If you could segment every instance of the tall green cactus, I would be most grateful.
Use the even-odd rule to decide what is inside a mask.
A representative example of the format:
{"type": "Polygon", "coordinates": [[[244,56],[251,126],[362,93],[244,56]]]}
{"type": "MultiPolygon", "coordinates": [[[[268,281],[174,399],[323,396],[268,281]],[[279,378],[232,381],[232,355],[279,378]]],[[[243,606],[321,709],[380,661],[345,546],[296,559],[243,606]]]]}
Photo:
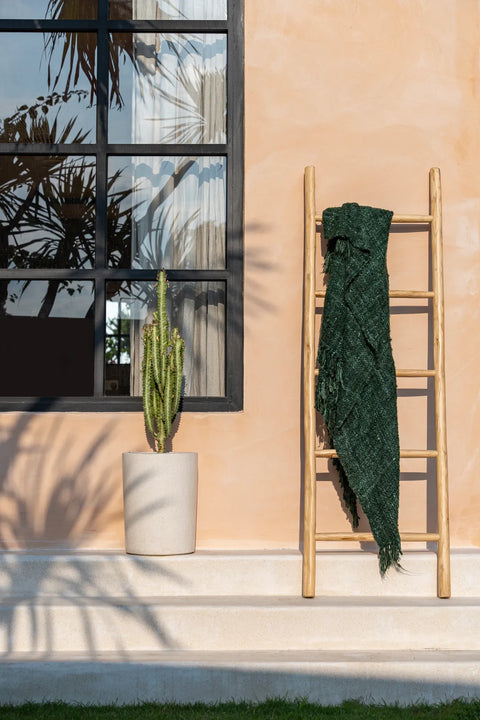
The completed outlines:
{"type": "Polygon", "coordinates": [[[156,452],[165,452],[166,441],[171,434],[173,421],[177,413],[180,402],[185,343],[176,327],[171,332],[166,312],[166,300],[167,280],[165,271],[161,270],[158,276],[157,293],[157,310],[153,314],[153,322],[144,325],[143,332],[144,353],[142,366],[143,380],[143,404],[146,429],[153,435],[156,452]]]}

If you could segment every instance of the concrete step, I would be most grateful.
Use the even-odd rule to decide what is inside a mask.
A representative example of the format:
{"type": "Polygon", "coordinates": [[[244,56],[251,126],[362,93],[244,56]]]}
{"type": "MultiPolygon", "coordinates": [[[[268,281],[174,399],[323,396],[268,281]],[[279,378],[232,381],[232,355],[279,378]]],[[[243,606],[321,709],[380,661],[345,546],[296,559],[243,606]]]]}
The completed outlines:
{"type": "MultiPolygon", "coordinates": [[[[107,597],[246,595],[275,596],[292,596],[301,594],[302,557],[299,551],[226,552],[200,551],[192,555],[169,557],[150,557],[130,556],[120,552],[5,552],[0,554],[0,594],[10,596],[107,597]]],[[[376,552],[358,551],[325,551],[317,553],[317,596],[432,597],[436,596],[436,553],[427,551],[406,551],[402,560],[404,572],[390,571],[384,579],[380,577],[376,552]]],[[[452,550],[452,597],[480,597],[480,550],[452,550]]]]}
{"type": "Polygon", "coordinates": [[[340,703],[348,699],[357,699],[372,703],[397,703],[401,705],[420,702],[437,703],[460,697],[478,698],[480,694],[480,653],[452,651],[446,652],[419,651],[390,652],[330,652],[315,651],[250,652],[182,652],[77,654],[73,653],[42,654],[36,657],[30,653],[13,655],[8,662],[0,660],[0,703],[18,704],[28,701],[36,702],[61,700],[68,703],[97,704],[126,704],[142,702],[181,702],[261,701],[274,697],[301,698],[324,705],[340,703]]]}
{"type": "Polygon", "coordinates": [[[112,652],[123,653],[165,650],[202,651],[308,651],[321,650],[354,651],[457,650],[480,651],[480,601],[476,598],[460,598],[448,600],[433,598],[318,597],[312,600],[285,596],[269,597],[249,596],[177,597],[134,598],[94,597],[71,598],[2,598],[0,605],[0,654],[6,657],[19,652],[112,652]]]}

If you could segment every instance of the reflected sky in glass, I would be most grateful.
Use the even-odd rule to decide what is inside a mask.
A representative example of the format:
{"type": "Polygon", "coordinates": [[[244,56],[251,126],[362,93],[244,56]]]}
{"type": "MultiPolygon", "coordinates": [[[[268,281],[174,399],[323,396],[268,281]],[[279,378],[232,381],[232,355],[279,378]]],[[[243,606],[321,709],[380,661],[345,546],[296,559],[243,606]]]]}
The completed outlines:
{"type": "Polygon", "coordinates": [[[60,3],[56,0],[0,0],[0,19],[55,19],[59,17],[57,8],[61,9],[61,19],[95,19],[97,16],[97,0],[81,0],[77,2],[68,1],[60,3]]]}
{"type": "Polygon", "coordinates": [[[55,299],[48,316],[59,318],[84,318],[92,314],[94,291],[93,281],[76,281],[12,280],[7,283],[7,299],[5,304],[6,314],[10,316],[25,317],[37,317],[40,312],[49,291],[53,293],[55,289],[55,299]]]}
{"type": "MultiPolygon", "coordinates": [[[[25,137],[7,138],[2,141],[14,141],[28,142],[32,141],[32,114],[48,128],[44,130],[45,139],[37,138],[36,141],[67,142],[95,142],[96,110],[91,98],[92,88],[86,77],[80,72],[78,81],[74,86],[72,79],[69,91],[65,94],[67,88],[68,62],[59,76],[55,87],[54,82],[60,71],[60,61],[65,39],[58,33],[56,48],[50,57],[50,46],[46,45],[46,39],[53,36],[40,33],[1,33],[0,53],[1,103],[0,129],[4,124],[5,118],[13,116],[22,108],[25,119],[25,137]],[[67,123],[73,123],[72,127],[67,131],[67,123]],[[48,77],[50,65],[50,84],[48,77]],[[30,115],[28,108],[32,108],[30,115]]],[[[94,35],[90,33],[80,34],[69,34],[70,39],[88,41],[91,48],[94,41],[94,35]]]]}

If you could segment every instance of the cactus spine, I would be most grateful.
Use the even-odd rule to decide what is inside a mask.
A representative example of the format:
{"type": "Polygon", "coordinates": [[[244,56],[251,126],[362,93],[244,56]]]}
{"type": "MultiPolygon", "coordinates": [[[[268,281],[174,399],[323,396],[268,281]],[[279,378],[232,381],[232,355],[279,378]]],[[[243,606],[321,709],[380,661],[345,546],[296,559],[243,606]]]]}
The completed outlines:
{"type": "Polygon", "coordinates": [[[157,287],[157,309],[153,314],[152,322],[144,325],[143,332],[144,353],[142,366],[143,380],[143,401],[145,424],[148,432],[153,436],[156,452],[165,452],[166,440],[170,437],[173,421],[180,405],[183,365],[185,344],[177,328],[173,328],[171,332],[166,312],[166,297],[167,283],[166,274],[163,270],[159,272],[157,287]]]}

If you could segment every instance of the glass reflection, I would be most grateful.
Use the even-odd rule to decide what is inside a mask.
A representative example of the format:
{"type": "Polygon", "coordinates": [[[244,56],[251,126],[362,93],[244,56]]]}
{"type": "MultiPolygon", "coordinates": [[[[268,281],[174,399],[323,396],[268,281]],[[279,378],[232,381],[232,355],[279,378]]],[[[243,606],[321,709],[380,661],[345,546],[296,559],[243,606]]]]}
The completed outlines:
{"type": "MultiPolygon", "coordinates": [[[[224,396],[225,352],[225,287],[223,282],[170,282],[167,294],[167,312],[171,325],[179,328],[186,345],[184,368],[184,395],[189,396],[224,396]]],[[[143,346],[142,329],[144,324],[151,321],[153,312],[156,308],[156,295],[154,283],[125,281],[107,283],[105,382],[105,394],[110,395],[141,395],[143,346]]]]}
{"type": "Polygon", "coordinates": [[[96,37],[90,33],[54,33],[50,34],[32,33],[6,33],[1,34],[0,55],[0,68],[2,79],[2,117],[0,124],[1,142],[37,142],[52,143],[95,142],[96,112],[94,106],[96,88],[95,75],[96,37]],[[88,46],[88,56],[79,57],[78,52],[86,52],[88,46]]]}
{"type": "Polygon", "coordinates": [[[226,19],[227,13],[227,0],[205,0],[201,2],[197,0],[110,0],[110,17],[117,19],[172,19],[219,20],[226,19]]]}
{"type": "Polygon", "coordinates": [[[117,143],[226,143],[226,34],[181,34],[137,33],[133,35],[122,33],[113,33],[111,39],[111,96],[117,100],[109,115],[109,141],[117,143]]]}
{"type": "Polygon", "coordinates": [[[31,281],[20,280],[11,282],[0,281],[0,335],[8,338],[8,353],[2,354],[2,372],[0,376],[0,395],[24,397],[37,396],[87,396],[93,394],[94,325],[93,308],[93,282],[53,280],[31,281]]]}
{"type": "Polygon", "coordinates": [[[108,234],[109,266],[140,269],[159,268],[219,269],[225,267],[226,177],[226,160],[220,157],[113,157],[109,159],[108,234]]]}
{"type": "Polygon", "coordinates": [[[35,156],[3,156],[0,172],[0,268],[90,268],[94,267],[95,235],[95,164],[93,158],[85,157],[35,156]]]}
{"type": "Polygon", "coordinates": [[[98,0],[0,0],[0,19],[95,19],[97,16],[97,10],[98,0]]]}

